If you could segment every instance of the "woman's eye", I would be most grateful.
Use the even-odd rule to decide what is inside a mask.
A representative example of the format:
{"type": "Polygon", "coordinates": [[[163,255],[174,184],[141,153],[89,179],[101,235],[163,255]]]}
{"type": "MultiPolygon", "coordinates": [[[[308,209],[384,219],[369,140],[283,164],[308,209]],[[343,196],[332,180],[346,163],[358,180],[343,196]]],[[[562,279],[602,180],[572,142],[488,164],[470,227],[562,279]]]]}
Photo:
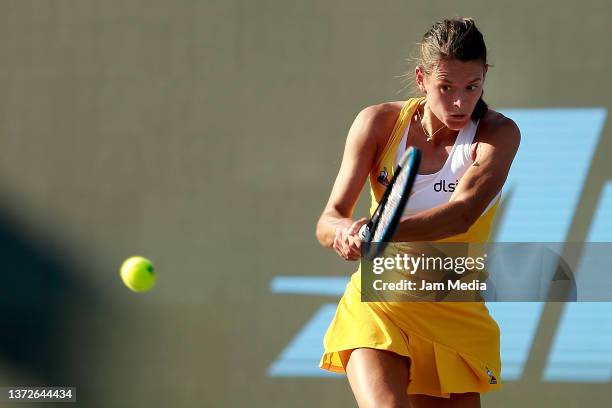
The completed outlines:
{"type": "Polygon", "coordinates": [[[450,88],[450,86],[446,85],[442,85],[441,88],[441,90],[445,92],[449,90],[450,88]]]}
{"type": "Polygon", "coordinates": [[[466,88],[471,91],[478,89],[477,88],[477,86],[475,85],[470,85],[466,88]]]}

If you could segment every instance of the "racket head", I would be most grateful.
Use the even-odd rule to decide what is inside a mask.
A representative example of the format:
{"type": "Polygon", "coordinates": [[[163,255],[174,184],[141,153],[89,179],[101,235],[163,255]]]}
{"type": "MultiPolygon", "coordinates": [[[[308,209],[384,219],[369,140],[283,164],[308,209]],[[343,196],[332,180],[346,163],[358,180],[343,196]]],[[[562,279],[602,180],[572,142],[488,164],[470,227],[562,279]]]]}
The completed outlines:
{"type": "Polygon", "coordinates": [[[413,187],[418,171],[421,159],[421,153],[419,149],[410,146],[404,153],[394,171],[393,176],[383,195],[377,208],[362,233],[362,256],[367,260],[371,261],[382,253],[395,234],[413,187]]]}

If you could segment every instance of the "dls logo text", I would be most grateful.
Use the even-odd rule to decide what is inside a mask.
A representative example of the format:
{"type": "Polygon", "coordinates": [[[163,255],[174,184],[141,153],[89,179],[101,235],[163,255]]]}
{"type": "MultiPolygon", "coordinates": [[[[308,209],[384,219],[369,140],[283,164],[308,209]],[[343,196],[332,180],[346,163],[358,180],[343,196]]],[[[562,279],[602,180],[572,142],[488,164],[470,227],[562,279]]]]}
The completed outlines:
{"type": "Polygon", "coordinates": [[[446,180],[442,180],[434,184],[434,191],[437,192],[442,192],[440,191],[449,192],[454,192],[455,189],[458,184],[458,180],[457,180],[453,183],[449,183],[448,184],[446,180]]]}

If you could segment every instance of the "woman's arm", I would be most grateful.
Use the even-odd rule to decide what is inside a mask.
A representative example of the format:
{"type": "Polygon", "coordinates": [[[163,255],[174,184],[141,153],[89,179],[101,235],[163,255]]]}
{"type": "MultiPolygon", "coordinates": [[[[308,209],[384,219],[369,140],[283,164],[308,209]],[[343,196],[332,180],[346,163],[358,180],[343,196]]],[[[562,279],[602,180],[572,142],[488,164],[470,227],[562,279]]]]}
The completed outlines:
{"type": "Polygon", "coordinates": [[[441,239],[466,232],[485,210],[488,205],[498,193],[504,184],[520,143],[520,131],[512,120],[495,113],[496,117],[479,129],[479,136],[473,165],[466,172],[460,180],[448,203],[441,205],[406,218],[400,223],[394,241],[432,241],[441,239]]]}
{"type": "Polygon", "coordinates": [[[335,250],[342,258],[354,260],[360,258],[360,249],[361,241],[357,234],[361,226],[366,222],[365,218],[355,221],[351,219],[355,205],[376,158],[394,127],[399,113],[396,105],[390,104],[382,104],[365,108],[358,114],[351,127],[348,134],[341,165],[328,201],[323,212],[318,221],[316,229],[316,236],[321,245],[335,250]]]}

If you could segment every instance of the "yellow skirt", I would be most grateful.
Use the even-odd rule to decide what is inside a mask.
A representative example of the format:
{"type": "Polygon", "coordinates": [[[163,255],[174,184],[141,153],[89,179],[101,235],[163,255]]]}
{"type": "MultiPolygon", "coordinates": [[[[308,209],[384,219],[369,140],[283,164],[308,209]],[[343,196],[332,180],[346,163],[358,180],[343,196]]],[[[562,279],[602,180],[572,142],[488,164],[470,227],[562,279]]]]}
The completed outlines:
{"type": "Polygon", "coordinates": [[[483,302],[361,302],[361,278],[359,269],[353,275],[339,304],[334,317],[324,337],[324,352],[319,365],[323,369],[343,374],[353,349],[360,348],[371,348],[391,351],[410,358],[411,364],[409,382],[407,386],[407,394],[421,394],[449,398],[451,393],[476,392],[483,393],[501,388],[500,377],[501,366],[499,345],[500,335],[499,327],[490,315],[483,302]]]}

